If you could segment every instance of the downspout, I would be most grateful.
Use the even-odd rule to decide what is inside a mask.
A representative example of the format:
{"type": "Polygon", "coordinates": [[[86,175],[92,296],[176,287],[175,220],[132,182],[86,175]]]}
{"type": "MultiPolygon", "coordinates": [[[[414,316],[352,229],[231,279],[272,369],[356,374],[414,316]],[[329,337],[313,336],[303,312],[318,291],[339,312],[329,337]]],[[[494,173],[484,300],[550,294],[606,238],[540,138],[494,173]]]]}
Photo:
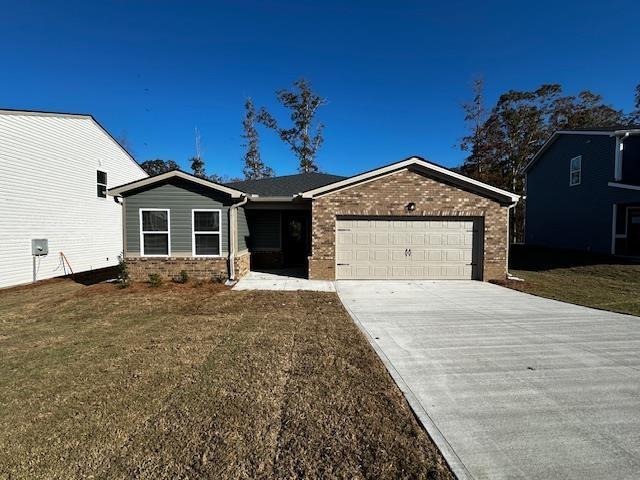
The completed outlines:
{"type": "Polygon", "coordinates": [[[237,237],[237,208],[245,205],[248,201],[248,196],[243,194],[240,202],[231,205],[229,209],[229,252],[228,256],[229,268],[229,283],[235,283],[235,249],[237,237]]]}

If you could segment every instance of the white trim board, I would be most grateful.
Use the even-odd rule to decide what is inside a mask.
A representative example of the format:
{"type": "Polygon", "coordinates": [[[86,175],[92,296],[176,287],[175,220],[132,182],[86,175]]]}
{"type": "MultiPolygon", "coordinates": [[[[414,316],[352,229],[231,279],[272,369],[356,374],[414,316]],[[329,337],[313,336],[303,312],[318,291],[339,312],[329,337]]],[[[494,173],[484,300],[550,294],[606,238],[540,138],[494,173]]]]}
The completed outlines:
{"type": "Polygon", "coordinates": [[[178,170],[173,170],[175,171],[166,172],[162,174],[142,179],[134,182],[109,189],[107,194],[114,196],[118,196],[126,192],[176,177],[216,190],[229,195],[233,198],[239,198],[245,195],[245,193],[204,179],[202,179],[178,170]]]}
{"type": "Polygon", "coordinates": [[[610,182],[609,181],[608,186],[616,188],[619,188],[633,190],[640,190],[640,185],[636,185],[624,184],[616,182],[610,182]]]}

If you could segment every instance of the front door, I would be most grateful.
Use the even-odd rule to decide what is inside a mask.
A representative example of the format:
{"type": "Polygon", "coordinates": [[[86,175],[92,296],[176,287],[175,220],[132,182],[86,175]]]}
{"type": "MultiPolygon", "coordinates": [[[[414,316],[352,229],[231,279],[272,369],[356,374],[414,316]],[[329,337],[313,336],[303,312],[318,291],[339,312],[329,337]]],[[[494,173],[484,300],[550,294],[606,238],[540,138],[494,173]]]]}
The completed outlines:
{"type": "Polygon", "coordinates": [[[640,208],[628,208],[627,240],[628,252],[631,255],[640,255],[640,208]]]}
{"type": "Polygon", "coordinates": [[[306,212],[288,212],[284,211],[282,220],[283,232],[282,238],[283,240],[283,258],[285,267],[301,267],[306,265],[307,259],[309,252],[309,214],[306,212]]]}

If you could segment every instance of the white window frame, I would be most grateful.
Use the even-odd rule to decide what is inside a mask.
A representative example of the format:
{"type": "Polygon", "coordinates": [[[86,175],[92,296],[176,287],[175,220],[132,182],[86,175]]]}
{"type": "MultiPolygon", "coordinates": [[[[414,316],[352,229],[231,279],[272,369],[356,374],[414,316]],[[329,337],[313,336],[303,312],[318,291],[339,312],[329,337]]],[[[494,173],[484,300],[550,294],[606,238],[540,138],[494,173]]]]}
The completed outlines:
{"type": "Polygon", "coordinates": [[[576,186],[581,184],[582,176],[581,170],[582,162],[582,155],[577,156],[573,157],[570,160],[570,171],[569,186],[576,186]],[[579,181],[575,183],[573,181],[573,174],[577,172],[579,175],[579,181]],[[574,160],[575,160],[578,159],[579,163],[578,169],[574,169],[572,165],[574,160]]]}
{"type": "Polygon", "coordinates": [[[160,257],[167,258],[171,256],[171,240],[170,213],[170,209],[162,208],[139,208],[139,219],[140,241],[140,251],[142,257],[160,257]],[[167,213],[167,231],[143,231],[143,211],[163,211],[167,213]],[[144,234],[167,234],[168,244],[167,253],[166,255],[160,254],[145,254],[144,249],[144,234]]]}
{"type": "Polygon", "coordinates": [[[218,258],[223,256],[222,247],[222,209],[192,209],[192,256],[200,258],[218,258]],[[196,234],[201,235],[208,235],[206,234],[214,235],[218,234],[219,240],[219,255],[196,255],[196,234]],[[217,212],[219,216],[219,226],[218,231],[195,231],[195,212],[217,212]]]}
{"type": "Polygon", "coordinates": [[[101,183],[97,181],[98,172],[104,173],[104,174],[107,179],[107,183],[108,181],[108,174],[109,173],[104,170],[96,169],[96,187],[99,186],[104,186],[105,190],[105,196],[103,197],[97,195],[97,198],[104,200],[108,197],[108,184],[106,183],[101,183]]]}

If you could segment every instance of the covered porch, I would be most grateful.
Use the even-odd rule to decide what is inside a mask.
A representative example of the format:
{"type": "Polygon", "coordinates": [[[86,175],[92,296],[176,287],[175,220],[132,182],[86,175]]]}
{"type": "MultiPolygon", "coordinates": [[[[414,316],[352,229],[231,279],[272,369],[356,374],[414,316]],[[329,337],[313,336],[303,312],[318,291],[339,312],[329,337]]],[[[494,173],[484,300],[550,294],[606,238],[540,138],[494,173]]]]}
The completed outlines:
{"type": "Polygon", "coordinates": [[[245,245],[250,253],[250,272],[259,272],[273,276],[308,279],[308,258],[311,253],[311,202],[302,200],[294,202],[250,202],[244,209],[246,227],[243,232],[245,245]]]}

